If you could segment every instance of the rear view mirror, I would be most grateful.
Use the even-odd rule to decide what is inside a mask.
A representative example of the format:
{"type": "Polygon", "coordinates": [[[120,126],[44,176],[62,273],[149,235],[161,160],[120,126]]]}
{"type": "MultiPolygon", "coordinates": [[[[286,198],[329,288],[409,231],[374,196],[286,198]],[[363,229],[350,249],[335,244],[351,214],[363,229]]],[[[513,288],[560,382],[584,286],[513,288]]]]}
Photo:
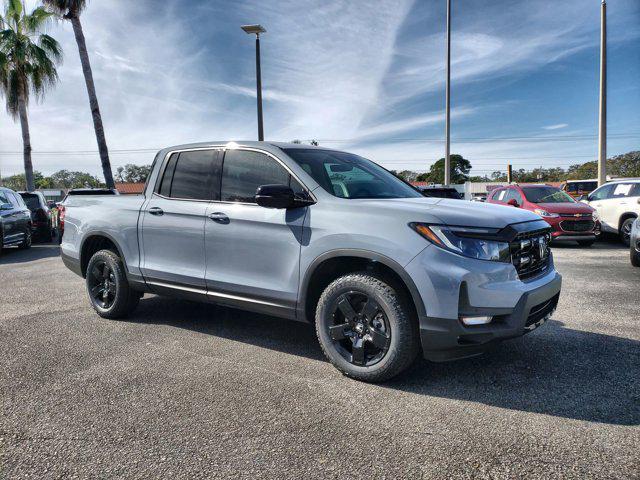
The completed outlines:
{"type": "Polygon", "coordinates": [[[519,206],[518,202],[514,199],[510,199],[507,203],[509,205],[515,207],[519,207],[519,206]]]}
{"type": "Polygon", "coordinates": [[[258,205],[267,208],[275,208],[280,209],[292,207],[295,202],[295,196],[293,191],[289,186],[276,184],[274,185],[263,185],[258,187],[255,198],[258,205]]]}

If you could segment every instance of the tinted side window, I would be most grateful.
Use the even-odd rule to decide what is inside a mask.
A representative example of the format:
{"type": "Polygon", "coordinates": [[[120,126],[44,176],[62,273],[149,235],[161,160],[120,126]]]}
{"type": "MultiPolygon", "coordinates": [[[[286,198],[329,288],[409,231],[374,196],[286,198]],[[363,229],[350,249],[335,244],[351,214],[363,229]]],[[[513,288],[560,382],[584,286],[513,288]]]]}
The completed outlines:
{"type": "Polygon", "coordinates": [[[169,160],[160,186],[159,193],[164,196],[173,198],[205,200],[213,200],[218,199],[219,191],[221,165],[218,152],[213,150],[183,152],[179,154],[173,154],[169,160]]]}
{"type": "Polygon", "coordinates": [[[14,195],[13,193],[9,192],[7,192],[7,196],[10,203],[11,203],[17,208],[21,208],[21,207],[19,200],[15,197],[19,197],[19,195],[14,195]]]}
{"type": "Polygon", "coordinates": [[[640,196],[640,183],[635,183],[631,191],[630,196],[634,197],[636,196],[640,196]]]}
{"type": "Polygon", "coordinates": [[[8,192],[0,190],[0,204],[10,203],[8,199],[7,194],[8,192]]]}
{"type": "Polygon", "coordinates": [[[164,174],[158,190],[158,193],[166,197],[170,197],[171,187],[171,183],[177,160],[179,154],[175,153],[177,154],[172,154],[165,168],[164,174]]]}
{"type": "Polygon", "coordinates": [[[221,200],[228,201],[250,203],[255,203],[255,196],[257,188],[262,185],[273,184],[289,185],[296,193],[301,194],[303,190],[302,186],[274,159],[264,154],[257,152],[237,150],[230,150],[225,153],[222,180],[222,187],[221,200]]]}
{"type": "Polygon", "coordinates": [[[217,199],[217,192],[219,188],[220,170],[220,165],[217,151],[210,150],[208,151],[200,151],[182,152],[178,158],[173,176],[171,191],[171,197],[178,198],[208,200],[217,199]]]}

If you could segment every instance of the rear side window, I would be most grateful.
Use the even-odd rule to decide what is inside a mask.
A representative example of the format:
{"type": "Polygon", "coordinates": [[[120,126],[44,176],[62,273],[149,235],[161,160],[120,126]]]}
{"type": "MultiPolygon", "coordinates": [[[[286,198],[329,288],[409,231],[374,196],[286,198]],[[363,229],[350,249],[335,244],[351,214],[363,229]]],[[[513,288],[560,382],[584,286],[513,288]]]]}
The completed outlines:
{"type": "Polygon", "coordinates": [[[613,191],[613,198],[621,198],[629,196],[631,196],[631,191],[634,185],[631,183],[623,183],[619,184],[616,184],[613,191]]]}
{"type": "Polygon", "coordinates": [[[7,195],[8,192],[2,191],[0,189],[0,204],[3,204],[10,203],[8,198],[7,195]]]}
{"type": "Polygon", "coordinates": [[[25,194],[21,194],[23,199],[27,206],[31,211],[37,210],[40,206],[40,202],[38,196],[34,194],[26,193],[25,194]]]}
{"type": "Polygon", "coordinates": [[[302,194],[303,188],[280,163],[267,155],[258,152],[237,150],[228,150],[225,154],[222,178],[222,186],[221,199],[225,201],[249,203],[255,203],[255,196],[257,188],[262,185],[274,184],[287,185],[293,189],[294,193],[302,194]]]}
{"type": "Polygon", "coordinates": [[[157,192],[166,197],[182,199],[215,200],[219,199],[219,190],[221,167],[219,153],[214,150],[201,150],[173,154],[167,163],[161,183],[157,192]]]}

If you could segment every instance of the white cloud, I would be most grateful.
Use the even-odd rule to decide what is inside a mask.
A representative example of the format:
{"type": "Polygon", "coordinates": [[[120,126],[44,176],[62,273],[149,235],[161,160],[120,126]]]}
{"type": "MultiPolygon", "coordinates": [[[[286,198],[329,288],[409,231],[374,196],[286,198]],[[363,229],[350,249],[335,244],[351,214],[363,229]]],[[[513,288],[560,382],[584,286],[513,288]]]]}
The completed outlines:
{"type": "Polygon", "coordinates": [[[542,127],[543,129],[548,130],[555,130],[565,128],[569,126],[569,124],[565,123],[561,123],[559,124],[555,124],[542,127]]]}

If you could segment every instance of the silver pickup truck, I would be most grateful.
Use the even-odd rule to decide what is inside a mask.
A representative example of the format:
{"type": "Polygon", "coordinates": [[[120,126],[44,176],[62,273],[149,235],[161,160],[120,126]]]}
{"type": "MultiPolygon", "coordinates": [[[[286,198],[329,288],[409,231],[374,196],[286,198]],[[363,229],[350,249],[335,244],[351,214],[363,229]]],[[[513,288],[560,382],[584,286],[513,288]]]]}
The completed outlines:
{"type": "Polygon", "coordinates": [[[85,280],[91,305],[100,316],[115,320],[133,312],[144,292],[210,302],[315,324],[319,342],[328,359],[344,374],[363,381],[385,381],[408,367],[421,354],[429,360],[440,361],[476,356],[498,341],[523,335],[546,321],[556,308],[562,284],[549,248],[549,225],[533,213],[511,207],[426,197],[378,165],[354,154],[311,146],[265,142],[213,142],[169,147],[157,153],[143,196],[71,196],[66,203],[65,228],[61,248],[63,262],[85,280]]]}

